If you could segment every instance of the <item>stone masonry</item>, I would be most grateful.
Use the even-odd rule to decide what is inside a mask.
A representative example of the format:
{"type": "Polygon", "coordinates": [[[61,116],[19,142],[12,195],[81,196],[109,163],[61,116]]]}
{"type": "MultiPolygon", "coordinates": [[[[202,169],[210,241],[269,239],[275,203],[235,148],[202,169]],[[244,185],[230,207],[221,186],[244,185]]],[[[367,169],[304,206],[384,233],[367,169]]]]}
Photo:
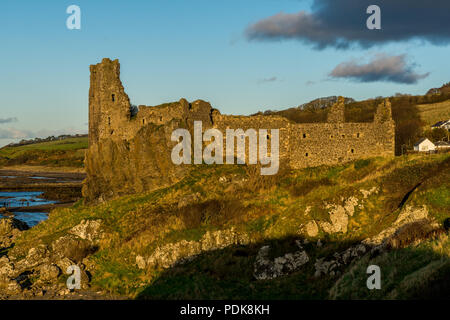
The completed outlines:
{"type": "Polygon", "coordinates": [[[324,165],[333,165],[357,159],[379,156],[394,156],[395,136],[390,104],[388,100],[379,106],[372,123],[346,123],[344,119],[344,99],[342,98],[329,110],[327,123],[295,123],[283,117],[277,116],[235,116],[223,115],[207,102],[200,100],[189,103],[185,98],[177,102],[154,106],[140,106],[137,114],[133,116],[130,110],[130,101],[120,80],[120,63],[106,58],[99,64],[90,66],[89,117],[89,146],[85,160],[87,178],[84,183],[83,192],[88,201],[104,199],[119,195],[141,192],[169,185],[183,178],[190,169],[188,165],[174,165],[171,160],[171,150],[177,144],[171,140],[171,133],[178,128],[185,128],[193,132],[193,121],[202,121],[203,129],[216,128],[223,132],[227,129],[268,129],[270,134],[270,129],[279,129],[280,163],[294,169],[324,165]]]}

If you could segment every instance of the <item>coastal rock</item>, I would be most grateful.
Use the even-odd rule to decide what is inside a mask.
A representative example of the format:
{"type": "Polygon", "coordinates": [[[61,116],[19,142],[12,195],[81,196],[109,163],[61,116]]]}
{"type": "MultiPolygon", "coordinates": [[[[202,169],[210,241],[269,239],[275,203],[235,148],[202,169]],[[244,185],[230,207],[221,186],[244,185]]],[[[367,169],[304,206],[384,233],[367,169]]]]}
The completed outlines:
{"type": "Polygon", "coordinates": [[[29,227],[26,223],[14,218],[4,218],[0,220],[0,248],[6,248],[10,246],[15,240],[20,233],[25,230],[29,229],[29,227]]]}

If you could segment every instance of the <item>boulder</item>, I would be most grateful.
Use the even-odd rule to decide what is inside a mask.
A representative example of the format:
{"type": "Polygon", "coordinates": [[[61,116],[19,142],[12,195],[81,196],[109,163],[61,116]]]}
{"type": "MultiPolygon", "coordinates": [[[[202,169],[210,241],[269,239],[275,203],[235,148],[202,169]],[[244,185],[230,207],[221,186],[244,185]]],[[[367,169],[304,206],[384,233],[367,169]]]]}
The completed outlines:
{"type": "Polygon", "coordinates": [[[298,247],[299,245],[300,250],[293,253],[288,253],[283,256],[275,258],[274,260],[269,259],[270,246],[264,246],[259,250],[254,266],[254,277],[258,280],[264,280],[273,279],[293,272],[297,270],[309,261],[309,257],[305,251],[301,247],[300,242],[297,242],[298,247]]]}
{"type": "Polygon", "coordinates": [[[17,236],[23,231],[29,229],[27,224],[17,219],[13,218],[2,218],[0,221],[0,248],[3,248],[11,246],[17,236]]]}
{"type": "Polygon", "coordinates": [[[101,228],[102,220],[82,220],[81,223],[72,228],[69,232],[70,234],[75,235],[80,238],[84,240],[87,240],[93,242],[100,239],[102,236],[101,228]]]}
{"type": "Polygon", "coordinates": [[[313,220],[308,222],[305,227],[306,234],[311,237],[314,237],[318,235],[319,229],[317,223],[313,220]]]}
{"type": "Polygon", "coordinates": [[[78,263],[82,261],[85,257],[94,252],[95,252],[96,248],[92,243],[92,242],[86,239],[83,239],[70,233],[61,237],[54,241],[51,245],[53,256],[54,259],[59,260],[67,258],[78,263]]]}
{"type": "Polygon", "coordinates": [[[45,281],[51,281],[56,280],[61,273],[61,271],[59,267],[54,264],[45,264],[41,266],[40,266],[39,270],[40,276],[40,280],[45,281]]]}
{"type": "Polygon", "coordinates": [[[34,247],[30,249],[29,250],[26,257],[23,259],[17,262],[16,265],[17,269],[22,270],[27,270],[36,267],[49,261],[49,252],[48,248],[44,245],[39,245],[36,247],[34,247]]]}

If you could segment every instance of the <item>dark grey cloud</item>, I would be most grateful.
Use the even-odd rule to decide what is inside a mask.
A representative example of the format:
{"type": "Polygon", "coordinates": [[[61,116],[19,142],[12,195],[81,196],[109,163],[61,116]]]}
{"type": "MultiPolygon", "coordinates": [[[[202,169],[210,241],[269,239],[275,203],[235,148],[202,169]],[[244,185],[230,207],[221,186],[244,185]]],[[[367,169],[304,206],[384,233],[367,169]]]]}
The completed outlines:
{"type": "Polygon", "coordinates": [[[366,48],[391,42],[404,41],[415,39],[426,41],[433,44],[443,45],[450,43],[450,0],[435,0],[431,1],[413,0],[313,0],[311,12],[302,11],[297,13],[279,13],[256,22],[248,27],[245,32],[248,40],[273,40],[296,39],[312,45],[317,49],[323,49],[327,47],[333,47],[345,49],[355,46],[366,48]],[[368,30],[365,22],[370,15],[366,13],[367,7],[374,4],[378,5],[381,9],[381,30],[368,30]]]}
{"type": "Polygon", "coordinates": [[[15,117],[10,117],[12,118],[5,118],[7,119],[0,118],[0,124],[3,124],[16,122],[19,120],[15,117]]]}
{"type": "Polygon", "coordinates": [[[360,82],[378,82],[376,81],[391,82],[405,84],[415,84],[421,79],[426,78],[430,73],[420,74],[414,72],[415,64],[409,64],[405,55],[390,56],[386,54],[377,54],[367,63],[361,63],[357,60],[353,60],[339,64],[329,75],[331,78],[344,78],[360,82]]]}

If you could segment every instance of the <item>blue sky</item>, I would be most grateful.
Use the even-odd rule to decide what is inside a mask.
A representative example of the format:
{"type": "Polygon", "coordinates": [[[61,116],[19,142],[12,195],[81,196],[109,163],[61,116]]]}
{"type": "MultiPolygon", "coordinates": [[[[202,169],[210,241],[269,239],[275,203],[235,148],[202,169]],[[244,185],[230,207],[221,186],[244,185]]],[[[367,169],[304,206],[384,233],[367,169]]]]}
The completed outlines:
{"type": "MultiPolygon", "coordinates": [[[[1,71],[0,76],[1,100],[0,119],[13,119],[0,124],[0,146],[24,138],[54,134],[87,132],[88,111],[89,65],[100,62],[103,57],[120,60],[122,81],[133,104],[155,105],[184,98],[189,100],[204,99],[225,114],[250,114],[260,110],[289,108],[322,96],[343,95],[359,99],[392,95],[398,92],[423,95],[428,89],[450,81],[448,60],[449,48],[446,44],[433,45],[421,40],[402,41],[373,46],[367,49],[355,48],[344,50],[331,47],[319,50],[299,39],[275,39],[271,41],[249,41],[244,34],[250,25],[281,12],[293,14],[303,10],[310,11],[312,1],[290,0],[188,0],[108,1],[104,0],[42,1],[3,0],[0,12],[0,36],[3,44],[0,51],[1,71]],[[430,74],[416,83],[410,84],[383,81],[365,82],[342,78],[331,79],[329,74],[337,65],[350,60],[367,59],[380,53],[391,55],[408,54],[404,57],[417,74],[430,74]],[[81,30],[67,30],[66,25],[66,8],[73,3],[81,8],[81,30]]],[[[366,13],[361,11],[361,17],[365,20],[366,13]]]]}

